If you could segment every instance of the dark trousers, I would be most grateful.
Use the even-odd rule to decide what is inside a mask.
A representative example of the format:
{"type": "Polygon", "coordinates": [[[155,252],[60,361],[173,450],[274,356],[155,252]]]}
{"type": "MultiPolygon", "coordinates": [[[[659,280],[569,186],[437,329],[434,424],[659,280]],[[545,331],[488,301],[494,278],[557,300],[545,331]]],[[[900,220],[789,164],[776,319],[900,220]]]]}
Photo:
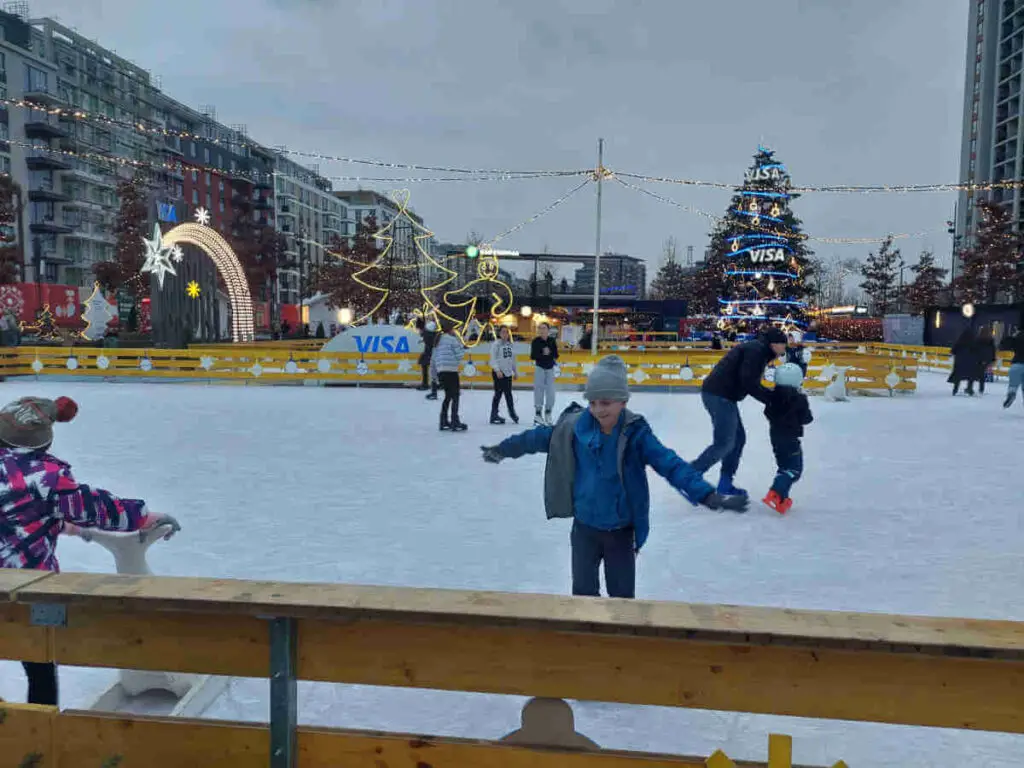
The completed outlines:
{"type": "Polygon", "coordinates": [[[28,678],[28,703],[55,706],[58,702],[58,689],[56,665],[51,663],[43,663],[21,662],[28,678]]]}
{"type": "Polygon", "coordinates": [[[713,443],[696,459],[690,465],[702,475],[718,462],[722,462],[721,473],[723,477],[733,478],[737,471],[745,444],[746,436],[739,410],[738,403],[719,396],[701,393],[702,401],[711,418],[713,427],[713,443]]]}
{"type": "Polygon", "coordinates": [[[599,530],[574,520],[571,532],[572,572],[572,594],[579,596],[600,596],[599,567],[603,561],[606,590],[609,597],[635,598],[635,537],[633,528],[610,531],[599,530]]]}
{"type": "Polygon", "coordinates": [[[427,389],[430,385],[430,378],[429,374],[430,362],[421,363],[421,370],[422,374],[421,389],[427,389]]]}
{"type": "Polygon", "coordinates": [[[458,372],[438,372],[438,378],[445,395],[442,405],[440,419],[442,424],[454,424],[459,422],[460,381],[458,372]],[[451,421],[449,421],[449,407],[451,411],[451,421]]]}
{"type": "Polygon", "coordinates": [[[505,376],[498,378],[496,374],[492,371],[492,378],[494,386],[494,393],[492,402],[491,417],[493,418],[497,416],[501,398],[504,397],[510,417],[514,419],[516,414],[513,398],[512,387],[513,379],[509,376],[505,376]]]}
{"type": "Polygon", "coordinates": [[[777,473],[771,488],[783,499],[788,498],[792,485],[801,478],[803,470],[803,459],[801,442],[799,438],[771,434],[771,442],[777,465],[777,473]]]}

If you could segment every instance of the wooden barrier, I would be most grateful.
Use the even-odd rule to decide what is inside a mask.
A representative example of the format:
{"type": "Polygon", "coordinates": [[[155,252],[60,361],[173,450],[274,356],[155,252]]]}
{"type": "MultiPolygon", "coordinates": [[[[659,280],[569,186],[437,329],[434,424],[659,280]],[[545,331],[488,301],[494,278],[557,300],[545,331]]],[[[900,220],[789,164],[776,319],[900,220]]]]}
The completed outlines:
{"type": "MultiPolygon", "coordinates": [[[[0,657],[86,666],[145,668],[157,663],[163,671],[271,678],[270,727],[195,720],[111,716],[0,704],[0,755],[39,756],[38,766],[104,765],[116,757],[124,766],[265,765],[269,752],[272,766],[478,766],[518,768],[732,765],[723,754],[701,762],[691,758],[551,749],[505,744],[296,727],[296,680],[478,692],[1024,733],[1024,622],[931,618],[407,588],[0,571],[0,657]]],[[[791,766],[789,741],[775,737],[771,766],[791,766]]]]}
{"type": "MultiPolygon", "coordinates": [[[[23,347],[0,349],[0,376],[26,375],[45,376],[81,376],[111,379],[180,379],[252,384],[326,384],[414,386],[421,378],[416,355],[382,355],[289,350],[249,345],[231,345],[206,349],[170,350],[123,350],[84,348],[23,347]]],[[[916,389],[917,361],[914,357],[892,357],[885,353],[870,354],[826,347],[813,350],[805,387],[810,391],[821,390],[832,380],[836,368],[847,367],[848,390],[870,393],[912,392],[916,389]]],[[[629,366],[632,389],[696,389],[725,352],[707,349],[624,351],[618,353],[629,366]]],[[[582,388],[595,358],[588,353],[566,353],[561,356],[555,383],[562,388],[582,388]]],[[[480,346],[468,350],[462,372],[463,387],[492,387],[488,347],[480,346]]],[[[526,357],[519,357],[521,374],[516,386],[532,386],[533,366],[526,357]]]]}
{"type": "MultiPolygon", "coordinates": [[[[886,344],[870,344],[860,347],[866,353],[896,359],[916,359],[919,368],[942,373],[948,373],[952,370],[953,360],[951,349],[947,347],[934,347],[886,344]]],[[[996,364],[993,369],[994,375],[999,378],[1007,377],[1013,356],[1013,352],[998,352],[996,364]]]]}

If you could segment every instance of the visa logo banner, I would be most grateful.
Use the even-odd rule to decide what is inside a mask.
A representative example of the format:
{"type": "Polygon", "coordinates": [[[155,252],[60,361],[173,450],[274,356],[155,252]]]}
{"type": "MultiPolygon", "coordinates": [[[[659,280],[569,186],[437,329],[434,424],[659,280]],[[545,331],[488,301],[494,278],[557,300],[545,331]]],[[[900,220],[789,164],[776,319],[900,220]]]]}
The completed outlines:
{"type": "Polygon", "coordinates": [[[361,353],[371,352],[376,353],[381,351],[389,353],[411,353],[408,339],[404,336],[398,336],[396,342],[396,336],[390,335],[383,336],[377,335],[371,336],[357,336],[355,339],[358,351],[361,353]]]}
{"type": "Polygon", "coordinates": [[[160,221],[170,223],[177,223],[177,219],[176,206],[172,203],[168,203],[158,202],[158,217],[160,221]]]}

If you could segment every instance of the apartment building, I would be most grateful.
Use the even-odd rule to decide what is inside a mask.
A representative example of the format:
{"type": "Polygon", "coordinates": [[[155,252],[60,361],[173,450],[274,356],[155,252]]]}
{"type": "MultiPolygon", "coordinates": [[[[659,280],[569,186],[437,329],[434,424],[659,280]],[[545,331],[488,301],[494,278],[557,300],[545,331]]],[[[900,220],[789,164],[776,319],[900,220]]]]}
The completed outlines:
{"type": "Polygon", "coordinates": [[[308,285],[313,269],[324,263],[325,251],[335,240],[354,234],[354,226],[349,208],[344,201],[333,194],[331,182],[312,169],[300,165],[278,151],[274,155],[275,196],[277,228],[286,237],[289,266],[279,272],[282,303],[298,303],[300,289],[303,294],[310,293],[308,285]]]}
{"type": "MultiPolygon", "coordinates": [[[[1021,94],[1024,75],[1024,0],[969,0],[967,59],[965,84],[960,176],[961,182],[982,185],[994,182],[1024,179],[1024,107],[1021,94]]],[[[1023,190],[1015,188],[961,192],[959,196],[955,226],[955,241],[962,246],[970,246],[977,226],[977,200],[992,200],[1010,209],[1018,229],[1024,228],[1023,190]]],[[[954,270],[960,266],[954,259],[954,270]]]]}

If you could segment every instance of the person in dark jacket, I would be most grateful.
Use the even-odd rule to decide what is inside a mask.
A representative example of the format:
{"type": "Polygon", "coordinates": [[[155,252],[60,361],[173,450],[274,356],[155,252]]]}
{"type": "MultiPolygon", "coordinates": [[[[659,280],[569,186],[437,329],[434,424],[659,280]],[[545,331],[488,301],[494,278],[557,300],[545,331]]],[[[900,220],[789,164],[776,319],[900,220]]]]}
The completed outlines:
{"type": "Polygon", "coordinates": [[[797,365],[801,370],[803,376],[806,376],[808,364],[805,360],[805,355],[806,349],[803,343],[803,335],[796,331],[789,333],[789,344],[787,348],[786,356],[787,362],[797,365]]]}
{"type": "Polygon", "coordinates": [[[953,364],[951,374],[946,381],[953,384],[952,395],[956,396],[959,391],[960,383],[967,381],[966,395],[974,396],[973,384],[977,369],[977,347],[975,343],[975,332],[969,327],[960,336],[951,349],[951,353],[953,357],[953,364]]]}
{"type": "Polygon", "coordinates": [[[1009,382],[1007,394],[1003,404],[1003,408],[1009,408],[1015,400],[1019,389],[1024,385],[1024,330],[1020,330],[1015,334],[1004,338],[1000,348],[1004,351],[1013,352],[1009,373],[1009,382]]]}
{"type": "Polygon", "coordinates": [[[559,357],[557,342],[551,335],[549,326],[542,322],[538,327],[538,335],[532,340],[530,358],[535,363],[534,376],[535,425],[552,425],[552,416],[555,399],[555,366],[559,357]]]}
{"type": "Polygon", "coordinates": [[[438,334],[435,321],[426,321],[422,318],[417,318],[416,327],[420,334],[423,345],[423,350],[419,356],[418,363],[421,367],[422,379],[419,391],[425,391],[430,389],[436,400],[437,386],[431,388],[430,365],[438,334]]]}
{"type": "Polygon", "coordinates": [[[773,327],[766,330],[758,339],[735,346],[722,358],[703,382],[701,395],[704,406],[711,418],[713,427],[713,443],[690,465],[703,475],[717,463],[722,462],[718,493],[724,495],[747,494],[744,490],[735,487],[733,483],[745,445],[746,435],[737,405],[749,395],[767,405],[771,392],[760,383],[767,365],[786,352],[787,336],[780,330],[773,327]]]}
{"type": "Polygon", "coordinates": [[[635,597],[635,558],[649,535],[650,497],[646,467],[651,467],[692,503],[712,509],[745,512],[749,503],[745,497],[722,497],[673,451],[660,442],[644,418],[625,409],[629,396],[627,366],[620,357],[612,355],[600,360],[589,375],[583,395],[590,404],[586,411],[573,402],[554,426],[543,425],[506,439],[497,446],[481,446],[484,460],[492,463],[536,453],[548,454],[544,480],[544,496],[547,518],[572,518],[571,546],[573,595],[600,596],[599,570],[603,562],[606,588],[609,597],[628,598],[635,597]]]}
{"type": "Polygon", "coordinates": [[[794,363],[786,363],[777,368],[775,375],[775,387],[765,409],[765,415],[769,422],[770,439],[777,466],[777,474],[769,492],[762,502],[781,514],[787,513],[793,504],[789,494],[792,486],[801,477],[803,470],[803,459],[801,443],[805,427],[813,421],[807,397],[800,389],[804,376],[800,367],[794,363]]]}
{"type": "Polygon", "coordinates": [[[988,327],[984,327],[979,330],[974,343],[974,363],[975,367],[974,379],[979,385],[979,394],[984,394],[987,377],[991,374],[992,368],[997,359],[997,349],[991,331],[988,327]]]}

